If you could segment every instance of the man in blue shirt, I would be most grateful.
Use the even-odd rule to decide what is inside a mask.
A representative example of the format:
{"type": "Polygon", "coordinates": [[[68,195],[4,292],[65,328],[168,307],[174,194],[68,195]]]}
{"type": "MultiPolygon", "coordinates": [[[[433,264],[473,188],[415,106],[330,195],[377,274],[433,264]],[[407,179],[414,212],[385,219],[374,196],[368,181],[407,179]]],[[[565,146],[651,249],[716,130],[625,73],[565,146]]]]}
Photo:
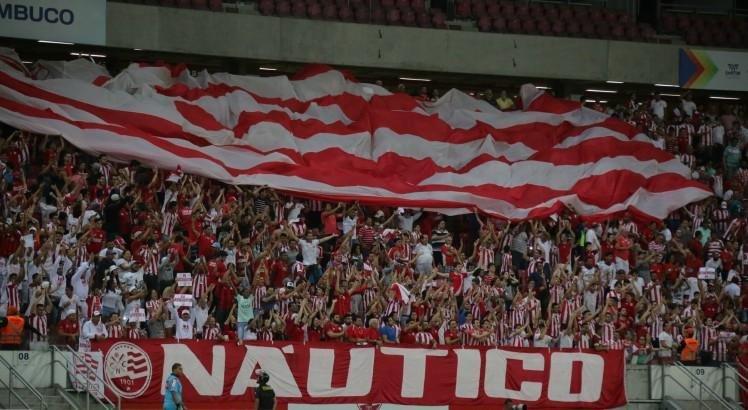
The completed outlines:
{"type": "Polygon", "coordinates": [[[179,379],[183,372],[182,366],[179,362],[172,365],[172,372],[167,379],[166,384],[163,410],[186,410],[182,397],[182,386],[179,379]]]}

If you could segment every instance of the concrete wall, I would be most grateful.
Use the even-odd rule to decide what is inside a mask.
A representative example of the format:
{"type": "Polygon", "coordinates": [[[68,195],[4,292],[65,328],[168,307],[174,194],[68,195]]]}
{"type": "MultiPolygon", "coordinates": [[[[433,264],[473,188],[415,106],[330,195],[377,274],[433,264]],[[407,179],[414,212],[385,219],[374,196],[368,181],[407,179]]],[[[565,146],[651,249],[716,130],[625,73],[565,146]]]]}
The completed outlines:
{"type": "Polygon", "coordinates": [[[108,3],[107,46],[279,61],[314,62],[338,65],[459,73],[602,81],[609,79],[641,83],[675,83],[677,79],[677,46],[667,45],[502,34],[368,25],[228,13],[220,13],[119,3],[108,3]]]}

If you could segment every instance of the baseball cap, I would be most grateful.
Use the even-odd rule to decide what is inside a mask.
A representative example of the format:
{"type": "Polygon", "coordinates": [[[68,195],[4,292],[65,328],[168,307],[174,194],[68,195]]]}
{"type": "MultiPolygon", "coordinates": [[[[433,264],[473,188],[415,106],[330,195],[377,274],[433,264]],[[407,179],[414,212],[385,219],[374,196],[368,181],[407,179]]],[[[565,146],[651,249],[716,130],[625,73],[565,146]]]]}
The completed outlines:
{"type": "Polygon", "coordinates": [[[92,314],[92,316],[101,316],[101,312],[98,310],[94,310],[92,314]]]}

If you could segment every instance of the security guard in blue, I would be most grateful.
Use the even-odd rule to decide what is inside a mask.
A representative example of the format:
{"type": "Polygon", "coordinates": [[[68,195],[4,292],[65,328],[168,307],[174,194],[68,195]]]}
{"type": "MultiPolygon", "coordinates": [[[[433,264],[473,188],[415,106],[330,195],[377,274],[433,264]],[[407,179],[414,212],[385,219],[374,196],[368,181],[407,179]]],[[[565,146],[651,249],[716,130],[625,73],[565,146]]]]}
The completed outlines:
{"type": "Polygon", "coordinates": [[[275,394],[272,388],[268,384],[270,377],[268,373],[262,370],[258,370],[257,374],[258,376],[257,380],[258,386],[255,390],[254,410],[276,410],[276,405],[275,394]]]}
{"type": "Polygon", "coordinates": [[[164,401],[163,410],[187,410],[183,402],[182,391],[182,385],[180,381],[180,378],[183,373],[182,365],[179,363],[174,363],[172,366],[172,371],[166,381],[164,401]]]}

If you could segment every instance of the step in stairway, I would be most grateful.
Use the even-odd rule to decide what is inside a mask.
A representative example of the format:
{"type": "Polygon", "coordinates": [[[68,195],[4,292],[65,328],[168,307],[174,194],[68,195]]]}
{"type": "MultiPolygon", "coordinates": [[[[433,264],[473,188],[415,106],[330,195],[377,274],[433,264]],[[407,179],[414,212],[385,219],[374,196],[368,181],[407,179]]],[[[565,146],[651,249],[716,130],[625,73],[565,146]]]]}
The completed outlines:
{"type": "MultiPolygon", "coordinates": [[[[13,390],[29,407],[24,407],[7,389],[3,388],[0,391],[0,407],[7,409],[21,409],[26,408],[30,410],[40,410],[44,408],[36,396],[33,395],[29,390],[17,388],[13,390]]],[[[42,396],[45,404],[47,405],[47,409],[74,410],[76,409],[70,406],[68,402],[60,395],[56,388],[42,388],[37,389],[42,396]]]]}
{"type": "Polygon", "coordinates": [[[694,400],[681,400],[667,399],[663,404],[662,408],[670,410],[703,410],[707,409],[716,410],[735,410],[743,408],[737,405],[730,407],[726,407],[715,400],[704,400],[701,402],[694,400]]]}

